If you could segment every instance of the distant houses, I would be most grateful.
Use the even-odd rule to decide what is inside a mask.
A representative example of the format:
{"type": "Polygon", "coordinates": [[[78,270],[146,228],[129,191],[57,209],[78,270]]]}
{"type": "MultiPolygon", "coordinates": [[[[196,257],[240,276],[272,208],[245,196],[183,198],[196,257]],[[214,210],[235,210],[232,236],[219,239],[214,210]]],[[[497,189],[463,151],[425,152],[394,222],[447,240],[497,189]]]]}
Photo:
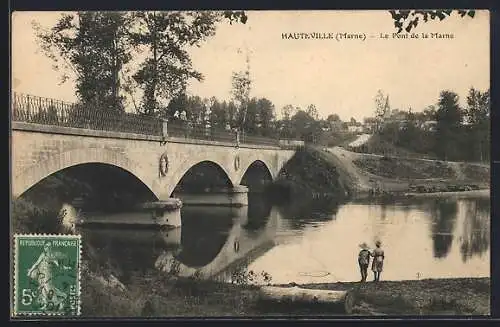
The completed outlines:
{"type": "Polygon", "coordinates": [[[433,132],[435,132],[437,127],[437,121],[433,120],[428,120],[430,121],[425,121],[421,123],[419,127],[423,130],[433,132]]]}
{"type": "Polygon", "coordinates": [[[364,132],[364,126],[359,122],[351,122],[347,123],[347,131],[351,133],[360,133],[364,132]]]}
{"type": "Polygon", "coordinates": [[[379,126],[377,119],[370,117],[366,117],[368,118],[364,118],[363,125],[363,132],[366,133],[371,134],[375,132],[377,128],[378,124],[379,126]]]}
{"type": "MultiPolygon", "coordinates": [[[[381,128],[389,124],[396,124],[401,129],[405,128],[410,120],[410,112],[396,109],[392,109],[383,117],[368,117],[364,118],[362,123],[352,119],[349,121],[344,122],[340,120],[330,121],[322,127],[323,131],[351,133],[358,133],[372,134],[381,128]]],[[[436,131],[437,125],[437,121],[419,113],[416,113],[412,120],[417,128],[427,131],[432,132],[436,131]]]]}
{"type": "Polygon", "coordinates": [[[404,111],[397,109],[392,109],[385,114],[383,118],[365,118],[365,126],[367,121],[370,122],[371,129],[381,128],[389,124],[397,124],[400,130],[404,128],[411,121],[413,121],[415,127],[427,131],[432,132],[436,131],[437,125],[437,120],[432,119],[428,116],[421,113],[411,113],[411,111],[404,111]],[[376,122],[374,125],[372,122],[371,124],[372,120],[376,122]]]}
{"type": "Polygon", "coordinates": [[[330,126],[330,130],[333,132],[340,132],[344,130],[344,123],[340,120],[334,120],[336,121],[331,121],[329,122],[330,126]]]}
{"type": "MultiPolygon", "coordinates": [[[[406,128],[409,122],[413,122],[415,127],[430,132],[435,132],[437,128],[437,121],[433,119],[433,117],[427,113],[423,112],[412,113],[411,110],[405,111],[397,109],[387,110],[387,113],[382,117],[367,117],[361,122],[353,118],[347,121],[342,121],[336,114],[332,114],[326,119],[318,121],[318,127],[321,132],[326,133],[335,133],[370,134],[374,133],[388,125],[397,125],[400,130],[406,128]]],[[[278,130],[283,131],[287,128],[286,125],[290,125],[282,121],[276,121],[271,125],[278,130]]],[[[306,128],[310,127],[310,121],[305,124],[306,128]]]]}

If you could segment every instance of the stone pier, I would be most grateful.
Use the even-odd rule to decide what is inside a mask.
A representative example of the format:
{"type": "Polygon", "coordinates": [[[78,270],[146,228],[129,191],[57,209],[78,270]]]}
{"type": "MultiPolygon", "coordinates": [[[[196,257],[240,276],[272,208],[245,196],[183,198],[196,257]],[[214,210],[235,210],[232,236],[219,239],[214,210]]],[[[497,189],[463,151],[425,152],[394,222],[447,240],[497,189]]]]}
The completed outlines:
{"type": "Polygon", "coordinates": [[[231,188],[214,188],[205,190],[204,192],[194,193],[182,191],[174,192],[173,196],[181,199],[184,205],[192,205],[215,206],[222,206],[239,207],[248,206],[248,187],[242,185],[238,185],[231,188]]]}
{"type": "Polygon", "coordinates": [[[173,227],[181,227],[181,214],[180,210],[182,206],[182,201],[177,198],[171,198],[169,199],[160,201],[143,203],[137,206],[139,210],[147,212],[150,214],[150,218],[154,225],[166,226],[173,227]]]}
{"type": "Polygon", "coordinates": [[[181,214],[180,210],[182,206],[181,200],[175,198],[171,198],[166,200],[160,201],[142,203],[135,206],[135,210],[131,211],[114,213],[85,213],[80,216],[77,222],[79,225],[100,224],[112,225],[151,226],[163,226],[171,228],[181,227],[181,214]]]}

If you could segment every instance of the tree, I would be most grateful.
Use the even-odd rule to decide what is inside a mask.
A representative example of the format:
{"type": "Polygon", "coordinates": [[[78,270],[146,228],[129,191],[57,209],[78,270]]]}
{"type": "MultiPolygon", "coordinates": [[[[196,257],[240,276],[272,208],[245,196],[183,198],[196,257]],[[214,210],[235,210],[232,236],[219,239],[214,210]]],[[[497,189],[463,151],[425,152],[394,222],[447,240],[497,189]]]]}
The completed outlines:
{"type": "Polygon", "coordinates": [[[270,136],[272,133],[273,123],[275,119],[275,106],[271,101],[266,98],[260,98],[257,102],[257,106],[258,110],[257,111],[259,115],[257,122],[260,126],[261,132],[263,135],[270,136]]]}
{"type": "Polygon", "coordinates": [[[288,138],[292,136],[291,133],[291,117],[293,117],[295,109],[293,105],[289,104],[288,104],[283,107],[282,106],[281,112],[280,133],[281,137],[285,137],[288,138]]]}
{"type": "Polygon", "coordinates": [[[399,131],[399,137],[398,135],[397,145],[411,150],[417,152],[421,153],[425,151],[422,142],[422,137],[420,129],[416,127],[416,122],[417,116],[409,109],[407,116],[407,120],[399,131]]]}
{"type": "Polygon", "coordinates": [[[312,117],[305,111],[299,110],[291,119],[291,126],[293,134],[296,138],[301,139],[307,142],[315,142],[318,138],[321,133],[320,123],[312,117]]]}
{"type": "Polygon", "coordinates": [[[310,104],[307,108],[306,111],[314,120],[318,120],[319,118],[319,114],[317,109],[315,105],[314,104],[310,104]]]}
{"type": "Polygon", "coordinates": [[[226,113],[227,121],[229,121],[232,128],[236,128],[237,127],[237,123],[238,109],[236,105],[233,101],[229,101],[227,104],[226,111],[225,109],[226,113]]]}
{"type": "Polygon", "coordinates": [[[132,46],[139,50],[146,49],[147,55],[133,76],[134,79],[144,92],[143,101],[143,112],[152,116],[157,110],[158,98],[169,99],[185,89],[187,81],[192,78],[202,81],[202,74],[193,69],[191,59],[187,51],[189,46],[198,46],[207,38],[215,34],[216,24],[219,17],[217,13],[209,11],[202,12],[152,11],[138,11],[132,13],[133,23],[129,31],[132,46]]]}
{"type": "Polygon", "coordinates": [[[490,111],[490,91],[482,92],[471,87],[468,94],[467,99],[467,113],[468,121],[473,124],[481,124],[485,122],[489,121],[490,111]]]}
{"type": "Polygon", "coordinates": [[[438,109],[436,113],[437,124],[436,141],[436,146],[435,153],[441,158],[445,160],[451,160],[458,157],[459,152],[460,134],[460,130],[462,119],[462,112],[459,106],[459,98],[457,94],[451,91],[441,91],[438,103],[438,109]]]}
{"type": "Polygon", "coordinates": [[[119,74],[123,66],[131,60],[131,55],[127,45],[128,40],[126,30],[129,23],[129,17],[123,12],[89,12],[83,11],[75,14],[62,14],[56,24],[50,29],[43,29],[37,22],[33,23],[39,45],[44,53],[54,61],[54,68],[62,73],[61,80],[64,84],[68,79],[67,70],[72,69],[76,76],[76,93],[81,102],[85,105],[94,108],[123,111],[123,99],[120,95],[120,78],[119,74]]]}
{"type": "Polygon", "coordinates": [[[259,116],[257,102],[257,98],[253,98],[248,101],[247,101],[243,110],[245,110],[246,118],[244,122],[242,121],[242,125],[240,125],[243,131],[248,132],[246,133],[256,134],[258,128],[257,125],[258,124],[257,120],[259,116]]]}
{"type": "Polygon", "coordinates": [[[238,125],[242,131],[245,124],[247,110],[247,106],[249,102],[250,98],[251,84],[250,74],[249,59],[247,55],[247,66],[246,70],[238,72],[233,72],[232,79],[232,94],[234,99],[238,105],[238,125]]]}
{"type": "MultiPolygon", "coordinates": [[[[437,18],[440,20],[442,20],[451,15],[455,10],[391,10],[389,11],[394,21],[394,26],[398,29],[397,33],[402,32],[403,28],[406,32],[410,32],[414,27],[415,29],[420,21],[426,22],[430,19],[433,20],[437,18]]],[[[462,17],[468,16],[472,19],[475,15],[475,10],[456,10],[456,13],[462,17]]]]}
{"type": "Polygon", "coordinates": [[[326,120],[331,123],[332,122],[336,122],[340,121],[340,117],[336,114],[332,114],[328,115],[328,116],[326,120]]]}
{"type": "Polygon", "coordinates": [[[51,29],[45,31],[37,22],[33,23],[40,45],[45,54],[55,62],[55,67],[62,72],[62,82],[68,80],[67,69],[72,69],[76,75],[76,83],[77,95],[83,104],[91,104],[102,109],[123,110],[123,98],[119,94],[121,89],[132,94],[133,83],[137,83],[144,92],[142,112],[152,115],[158,114],[158,98],[170,99],[184,91],[187,80],[191,78],[202,80],[202,75],[193,68],[187,48],[193,46],[200,46],[201,42],[215,33],[216,23],[226,19],[231,23],[236,22],[246,23],[247,17],[243,11],[157,12],[107,12],[103,11],[89,12],[82,11],[75,14],[63,14],[51,29]],[[131,80],[125,65],[132,60],[132,56],[144,58],[133,75],[131,80]]]}
{"type": "Polygon", "coordinates": [[[225,108],[224,103],[219,102],[215,97],[212,97],[210,103],[211,103],[210,108],[210,125],[217,128],[222,129],[226,128],[225,127],[227,122],[225,108]]]}
{"type": "Polygon", "coordinates": [[[364,123],[367,124],[374,124],[376,122],[375,118],[371,117],[365,117],[363,120],[364,123]]]}
{"type": "Polygon", "coordinates": [[[436,118],[436,109],[434,105],[429,105],[431,106],[426,107],[423,112],[424,116],[427,120],[435,120],[436,118]]]}
{"type": "Polygon", "coordinates": [[[187,109],[188,105],[188,99],[187,95],[183,92],[182,92],[172,99],[171,99],[169,103],[165,109],[161,114],[161,116],[165,117],[170,119],[174,117],[175,112],[182,112],[182,111],[187,109]]]}
{"type": "Polygon", "coordinates": [[[281,110],[282,116],[282,120],[286,120],[285,121],[292,119],[291,118],[294,114],[294,109],[293,105],[289,104],[287,105],[285,105],[281,110]]]}
{"type": "Polygon", "coordinates": [[[467,98],[467,107],[466,112],[468,121],[471,125],[471,139],[473,143],[471,147],[475,152],[472,157],[481,161],[489,160],[490,154],[489,156],[490,132],[490,91],[482,92],[471,87],[467,98]]]}
{"type": "Polygon", "coordinates": [[[194,124],[200,124],[204,121],[206,109],[207,109],[205,104],[202,98],[198,96],[190,96],[188,98],[187,115],[187,119],[193,123],[194,124]]]}
{"type": "Polygon", "coordinates": [[[389,97],[384,95],[382,90],[378,90],[376,95],[375,98],[375,118],[376,118],[378,122],[376,128],[378,130],[379,130],[381,124],[387,116],[390,111],[389,97]]]}

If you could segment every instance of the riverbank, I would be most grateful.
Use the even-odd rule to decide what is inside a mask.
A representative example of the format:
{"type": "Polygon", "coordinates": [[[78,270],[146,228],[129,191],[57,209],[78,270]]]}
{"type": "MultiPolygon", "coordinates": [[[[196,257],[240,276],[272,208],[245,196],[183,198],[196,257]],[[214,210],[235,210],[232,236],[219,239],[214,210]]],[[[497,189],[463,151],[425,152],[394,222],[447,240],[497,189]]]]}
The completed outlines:
{"type": "Polygon", "coordinates": [[[405,193],[404,196],[414,198],[416,197],[421,198],[428,198],[432,197],[441,198],[450,198],[448,197],[457,198],[482,197],[489,197],[491,192],[489,188],[488,189],[484,189],[468,191],[448,192],[443,192],[421,193],[405,193]]]}
{"type": "Polygon", "coordinates": [[[383,195],[391,194],[400,195],[431,194],[438,195],[449,192],[454,194],[463,192],[478,191],[482,194],[490,188],[490,167],[485,164],[441,161],[436,160],[390,157],[379,155],[352,152],[340,147],[335,147],[317,151],[336,168],[343,171],[344,179],[357,194],[383,195]]]}
{"type": "MultiPolygon", "coordinates": [[[[82,298],[83,302],[82,312],[84,316],[177,317],[267,316],[289,316],[293,315],[312,316],[324,316],[343,315],[328,307],[310,306],[306,307],[298,306],[284,308],[267,304],[263,307],[259,302],[259,287],[251,285],[239,285],[189,279],[167,279],[158,277],[144,278],[135,281],[124,290],[103,286],[94,280],[84,281],[82,298]]],[[[463,278],[461,279],[435,279],[408,281],[388,281],[360,283],[340,283],[300,285],[300,287],[313,289],[350,290],[356,298],[352,316],[409,315],[488,315],[490,311],[490,278],[463,278]]]]}
{"type": "Polygon", "coordinates": [[[315,289],[352,290],[356,297],[355,313],[361,315],[486,315],[490,314],[490,278],[458,278],[456,279],[431,279],[404,281],[389,281],[358,283],[310,284],[302,287],[315,289]]]}

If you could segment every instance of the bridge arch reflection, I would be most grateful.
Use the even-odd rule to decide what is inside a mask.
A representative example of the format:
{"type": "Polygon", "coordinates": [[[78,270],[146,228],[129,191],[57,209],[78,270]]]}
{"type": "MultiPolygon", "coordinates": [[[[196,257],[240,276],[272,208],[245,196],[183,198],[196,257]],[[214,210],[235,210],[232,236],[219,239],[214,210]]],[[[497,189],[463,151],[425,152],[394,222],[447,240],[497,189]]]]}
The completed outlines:
{"type": "Polygon", "coordinates": [[[259,233],[252,233],[251,230],[244,228],[248,221],[248,214],[243,212],[249,210],[244,206],[239,216],[235,219],[233,224],[227,234],[226,240],[215,257],[203,266],[194,266],[190,265],[183,260],[182,254],[165,250],[157,259],[154,266],[162,272],[169,272],[175,269],[180,277],[184,277],[197,276],[201,278],[212,278],[236,265],[243,260],[248,263],[252,261],[274,246],[274,237],[276,233],[280,217],[277,210],[271,210],[266,223],[259,233]]]}

